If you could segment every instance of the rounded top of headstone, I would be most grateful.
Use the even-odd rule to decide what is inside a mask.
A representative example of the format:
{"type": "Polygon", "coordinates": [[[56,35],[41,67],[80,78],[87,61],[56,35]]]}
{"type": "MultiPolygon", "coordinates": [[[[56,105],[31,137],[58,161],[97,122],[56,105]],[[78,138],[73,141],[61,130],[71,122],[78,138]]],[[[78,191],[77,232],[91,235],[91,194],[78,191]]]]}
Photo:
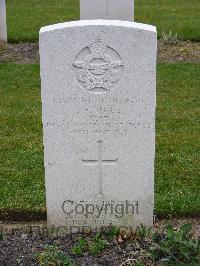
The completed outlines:
{"type": "Polygon", "coordinates": [[[43,33],[51,31],[63,29],[73,27],[94,26],[111,26],[122,27],[133,28],[147,31],[156,32],[156,27],[151,25],[133,22],[128,21],[112,20],[80,20],[78,21],[73,21],[69,22],[61,23],[56,24],[43,27],[40,30],[40,34],[43,33]]]}

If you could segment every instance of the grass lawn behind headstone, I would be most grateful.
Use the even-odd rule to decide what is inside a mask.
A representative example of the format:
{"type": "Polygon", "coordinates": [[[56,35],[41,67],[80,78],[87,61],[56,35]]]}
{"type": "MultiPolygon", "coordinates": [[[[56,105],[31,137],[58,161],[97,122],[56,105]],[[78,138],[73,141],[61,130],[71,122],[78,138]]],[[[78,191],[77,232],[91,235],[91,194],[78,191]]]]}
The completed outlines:
{"type": "MultiPolygon", "coordinates": [[[[26,41],[34,41],[38,40],[38,32],[41,27],[47,25],[66,21],[77,20],[79,19],[79,0],[22,0],[6,0],[7,8],[8,32],[9,41],[15,42],[26,41]]],[[[158,27],[158,36],[161,36],[162,32],[169,34],[171,29],[173,35],[178,34],[179,38],[194,40],[200,40],[200,30],[199,32],[200,18],[199,14],[200,6],[200,1],[198,0],[135,0],[135,21],[137,22],[155,25],[158,27]]]]}
{"type": "MultiPolygon", "coordinates": [[[[156,176],[155,189],[156,193],[155,198],[156,202],[155,206],[157,215],[194,215],[200,213],[200,195],[199,191],[200,183],[200,168],[199,161],[200,141],[199,137],[200,131],[200,124],[198,120],[200,115],[200,110],[199,106],[200,98],[198,89],[200,73],[200,66],[196,64],[160,64],[158,68],[157,97],[157,117],[156,176]]],[[[45,209],[45,199],[44,178],[42,133],[40,91],[39,65],[28,65],[0,64],[0,108],[1,113],[0,120],[0,130],[1,134],[0,145],[1,148],[0,153],[1,162],[0,173],[0,198],[0,217],[6,216],[6,213],[24,213],[33,212],[37,214],[44,213],[45,209]]]]}

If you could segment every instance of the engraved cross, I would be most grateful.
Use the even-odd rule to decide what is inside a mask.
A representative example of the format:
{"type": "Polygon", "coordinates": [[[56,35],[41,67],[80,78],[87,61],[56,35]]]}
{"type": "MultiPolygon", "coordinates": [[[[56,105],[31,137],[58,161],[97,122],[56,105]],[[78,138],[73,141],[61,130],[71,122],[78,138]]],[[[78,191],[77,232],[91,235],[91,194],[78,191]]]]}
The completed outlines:
{"type": "Polygon", "coordinates": [[[96,160],[82,160],[85,165],[97,165],[98,167],[98,195],[103,195],[103,165],[116,165],[118,163],[118,159],[110,160],[103,160],[102,157],[102,141],[98,141],[98,159],[96,160]]]}

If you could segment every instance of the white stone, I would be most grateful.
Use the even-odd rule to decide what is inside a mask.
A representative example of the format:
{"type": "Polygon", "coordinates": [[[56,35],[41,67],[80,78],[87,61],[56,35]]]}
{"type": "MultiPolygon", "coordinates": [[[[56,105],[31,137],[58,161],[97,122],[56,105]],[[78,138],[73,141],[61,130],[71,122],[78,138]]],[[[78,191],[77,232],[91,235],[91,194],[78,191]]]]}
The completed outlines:
{"type": "Polygon", "coordinates": [[[6,9],[5,0],[0,0],[0,41],[7,42],[7,33],[6,18],[6,9]]]}
{"type": "Polygon", "coordinates": [[[80,17],[82,20],[99,19],[121,20],[128,21],[134,21],[134,0],[80,0],[80,17]]]}
{"type": "Polygon", "coordinates": [[[94,21],[76,21],[44,27],[40,32],[40,47],[44,143],[46,191],[47,201],[48,224],[58,227],[63,226],[76,231],[84,227],[99,228],[103,225],[113,224],[134,230],[139,224],[152,225],[153,219],[154,176],[155,134],[156,82],[156,47],[157,39],[156,28],[152,26],[130,22],[102,20],[94,21]]]}

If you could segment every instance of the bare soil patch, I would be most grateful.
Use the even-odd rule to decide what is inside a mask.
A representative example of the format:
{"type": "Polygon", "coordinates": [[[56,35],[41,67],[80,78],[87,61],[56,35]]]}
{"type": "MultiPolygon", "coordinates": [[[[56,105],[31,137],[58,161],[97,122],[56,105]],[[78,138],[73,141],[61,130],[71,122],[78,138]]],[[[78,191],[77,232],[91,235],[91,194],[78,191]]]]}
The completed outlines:
{"type": "MultiPolygon", "coordinates": [[[[0,226],[3,237],[0,241],[0,265],[9,266],[22,265],[20,266],[35,265],[40,265],[34,255],[44,250],[45,245],[56,245],[61,250],[70,256],[78,266],[99,266],[108,265],[112,266],[123,265],[135,265],[133,264],[122,264],[130,258],[134,261],[134,254],[139,255],[143,246],[148,245],[148,243],[142,240],[141,247],[135,246],[133,242],[127,241],[123,243],[119,243],[116,239],[109,241],[109,246],[102,254],[93,256],[89,254],[82,256],[72,255],[71,252],[72,248],[81,236],[85,238],[92,237],[92,234],[86,235],[77,234],[61,236],[57,234],[53,235],[47,231],[46,221],[42,221],[38,222],[25,222],[21,223],[13,222],[5,223],[7,222],[0,222],[0,226]]],[[[168,219],[157,221],[154,226],[159,230],[168,224],[171,224],[175,227],[179,227],[186,223],[192,223],[194,236],[200,237],[200,218],[183,218],[179,219],[168,219]]],[[[157,264],[148,263],[144,265],[155,265],[157,264]]]]}
{"type": "MultiPolygon", "coordinates": [[[[181,62],[200,63],[200,42],[178,41],[175,45],[169,42],[165,42],[159,39],[158,44],[158,63],[172,63],[181,62]]],[[[9,63],[26,64],[30,64],[39,63],[39,48],[38,43],[20,43],[16,44],[9,44],[0,48],[0,63],[9,63]]]]}
{"type": "Polygon", "coordinates": [[[0,50],[0,63],[9,63],[26,64],[30,64],[39,63],[39,48],[38,43],[20,43],[16,44],[7,44],[7,46],[3,46],[0,50]]]}
{"type": "Polygon", "coordinates": [[[176,44],[166,43],[162,41],[158,41],[158,63],[174,63],[178,62],[199,63],[200,61],[200,42],[180,41],[176,44]]]}

